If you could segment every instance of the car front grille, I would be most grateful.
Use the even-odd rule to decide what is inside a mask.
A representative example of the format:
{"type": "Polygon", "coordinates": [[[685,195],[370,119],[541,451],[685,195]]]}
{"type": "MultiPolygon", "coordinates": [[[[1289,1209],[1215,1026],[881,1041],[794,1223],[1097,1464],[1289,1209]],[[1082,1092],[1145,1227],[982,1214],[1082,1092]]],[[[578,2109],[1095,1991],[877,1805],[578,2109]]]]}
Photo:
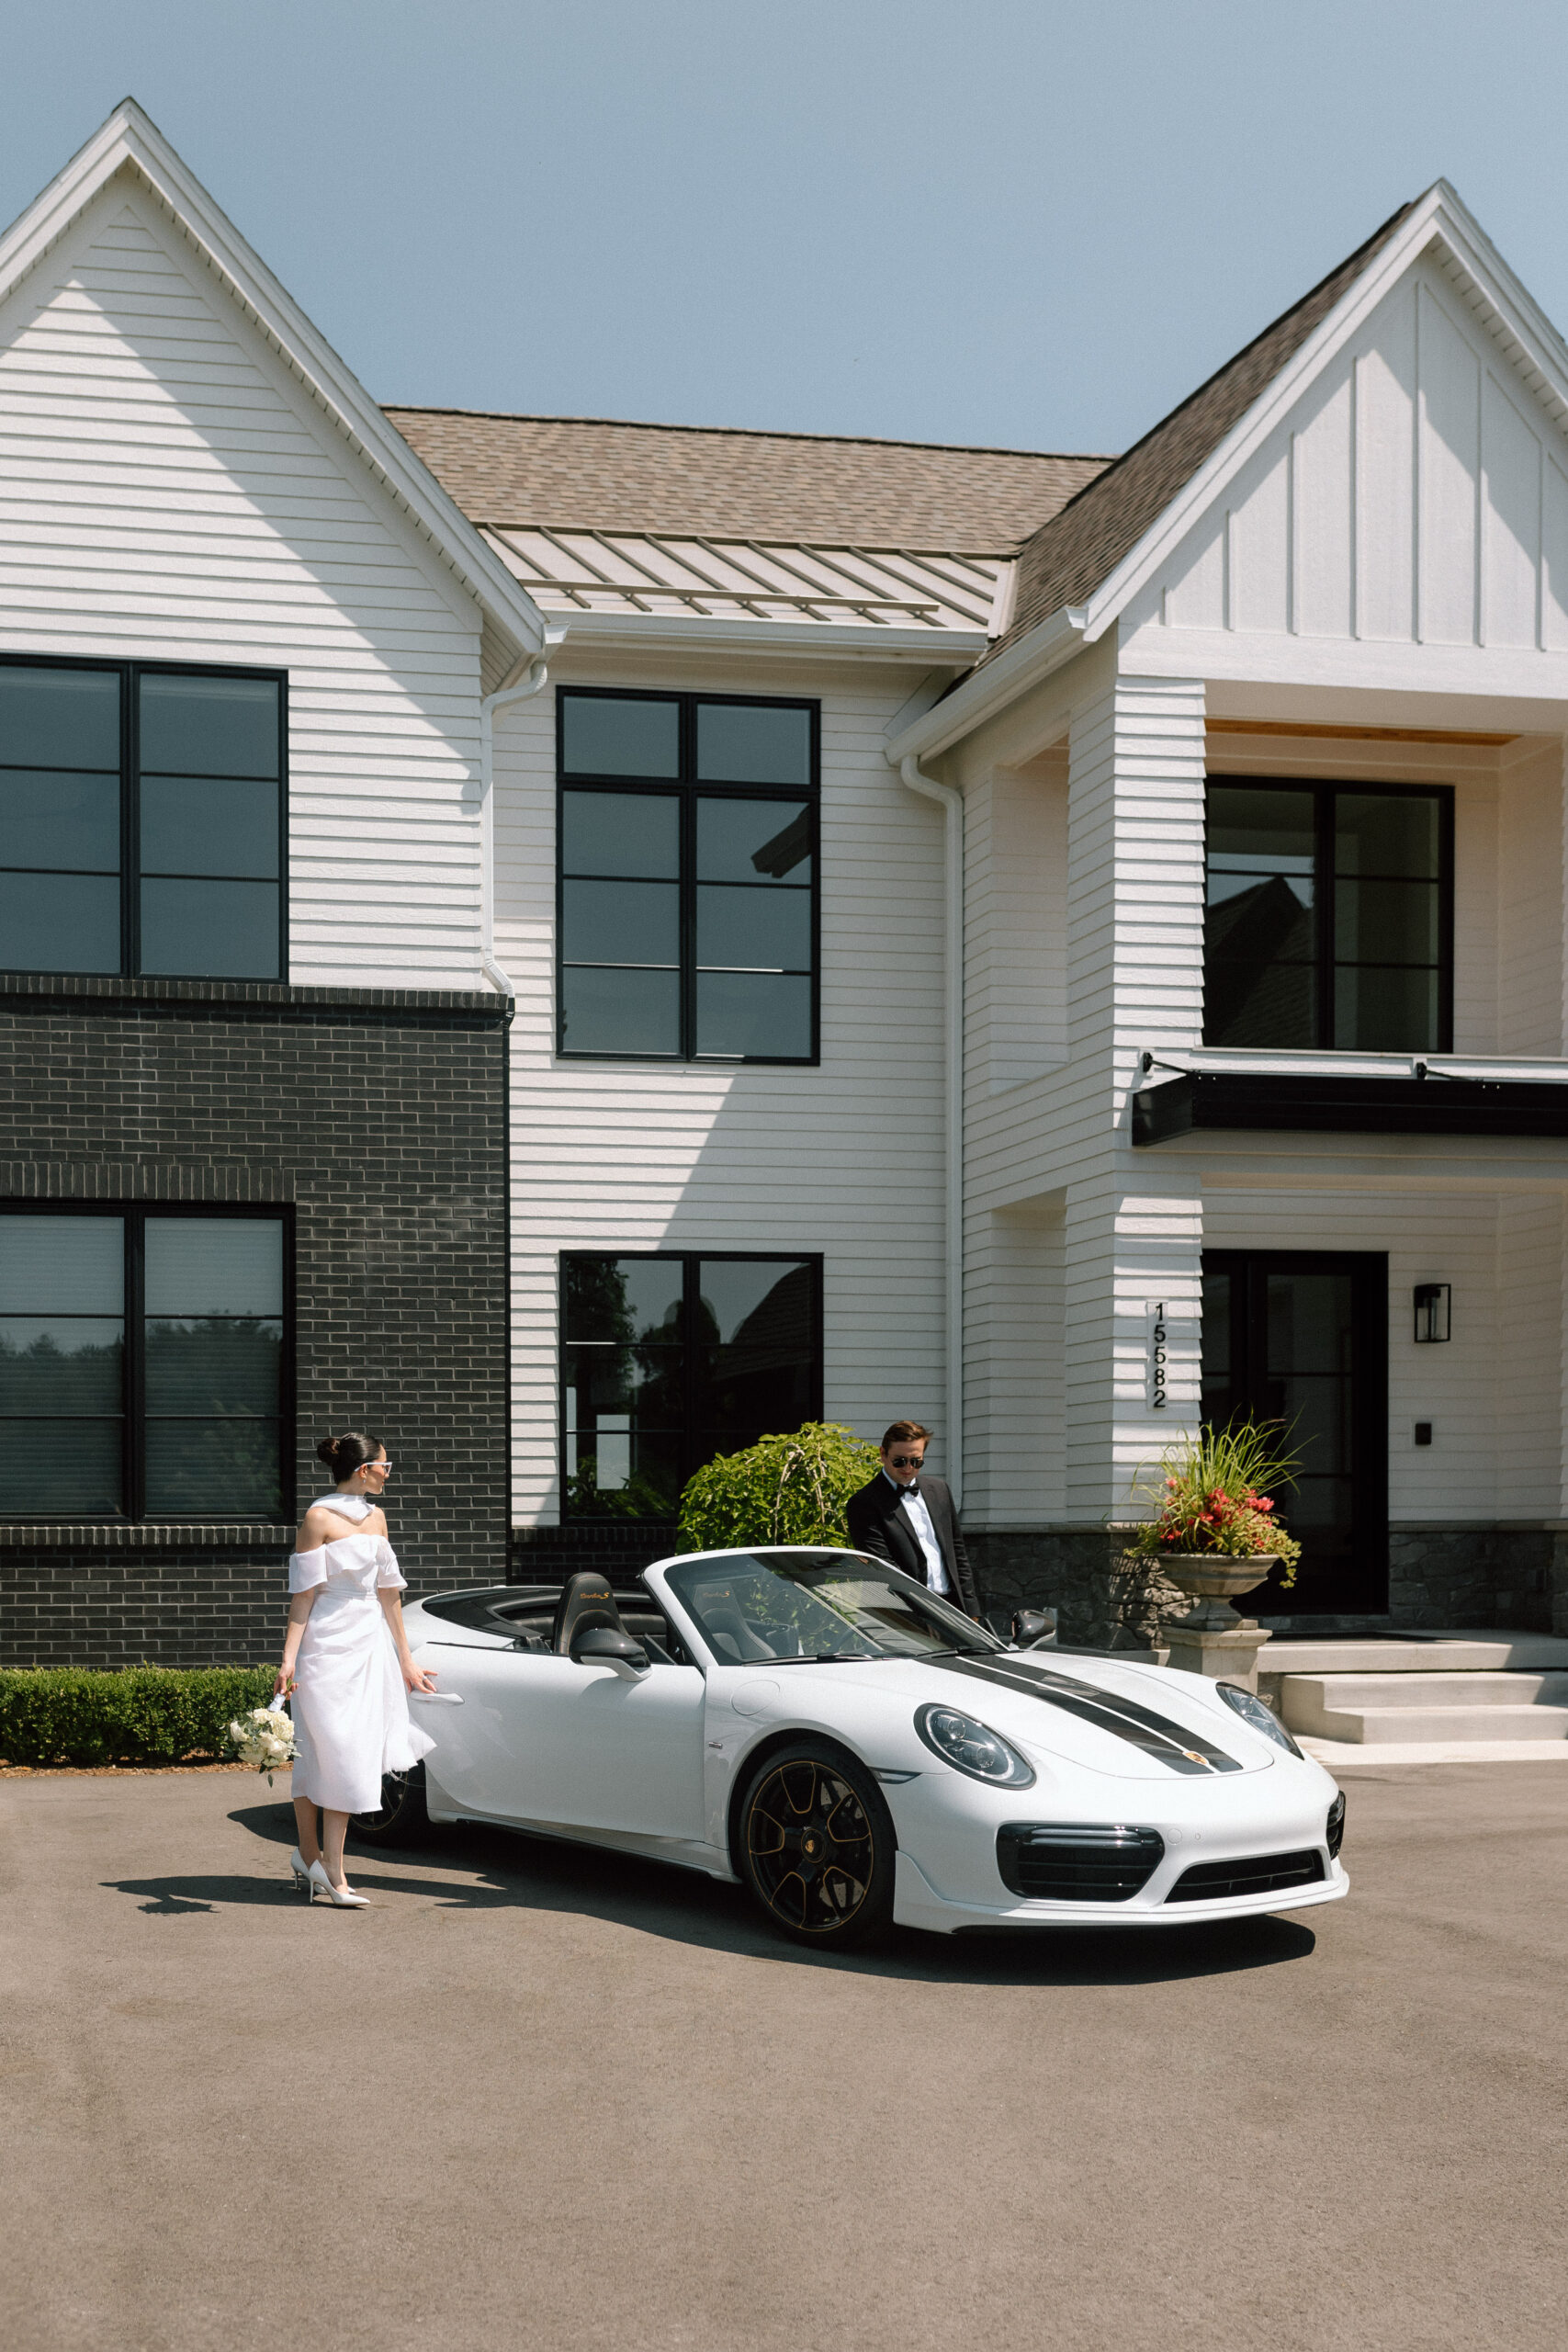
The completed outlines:
{"type": "Polygon", "coordinates": [[[1116,1825],[1086,1826],[1014,1822],[1001,1826],[997,1837],[997,1864],[1004,1883],[1012,1893],[1027,1899],[1111,1904],[1128,1900],[1144,1887],[1163,1858],[1165,1849],[1160,1833],[1154,1828],[1116,1825]]]}
{"type": "Polygon", "coordinates": [[[1185,1871],[1167,1898],[1168,1903],[1213,1901],[1239,1896],[1271,1894],[1322,1882],[1325,1875],[1322,1855],[1313,1849],[1304,1851],[1194,1864],[1185,1871]]]}

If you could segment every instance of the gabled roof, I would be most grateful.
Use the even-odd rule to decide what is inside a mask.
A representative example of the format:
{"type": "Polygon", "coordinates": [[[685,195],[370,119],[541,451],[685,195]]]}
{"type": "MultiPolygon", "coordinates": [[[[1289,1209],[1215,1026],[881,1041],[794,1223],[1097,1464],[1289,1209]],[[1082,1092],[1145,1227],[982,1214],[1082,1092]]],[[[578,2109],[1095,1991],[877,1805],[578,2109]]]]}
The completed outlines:
{"type": "Polygon", "coordinates": [[[0,304],[15,291],[117,174],[130,169],[169,211],[238,304],[246,311],[284,362],[479,604],[513,658],[538,651],[544,641],[544,618],[505,565],[384,416],[380,409],[226,217],[136,102],[128,97],[0,240],[0,304]]]}
{"type": "Polygon", "coordinates": [[[834,436],[392,406],[385,413],[475,524],[502,532],[528,528],[637,534],[986,555],[1010,554],[1111,462],[1105,458],[834,436]]]}
{"type": "Polygon", "coordinates": [[[1368,241],[1265,330],[1035,532],[1021,553],[1011,624],[986,658],[990,659],[1033,626],[1062,608],[1086,605],[1167,507],[1220,447],[1269,382],[1287,366],[1415,209],[1415,200],[1401,207],[1368,241]]]}

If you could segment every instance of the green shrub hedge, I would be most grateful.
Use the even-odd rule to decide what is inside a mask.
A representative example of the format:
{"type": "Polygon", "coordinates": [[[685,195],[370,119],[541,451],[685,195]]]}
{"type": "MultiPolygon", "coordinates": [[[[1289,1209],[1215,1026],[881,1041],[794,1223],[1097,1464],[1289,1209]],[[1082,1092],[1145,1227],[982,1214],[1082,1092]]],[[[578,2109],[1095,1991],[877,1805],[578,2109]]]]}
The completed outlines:
{"type": "Polygon", "coordinates": [[[750,1448],[714,1459],[691,1476],[681,1496],[678,1540],[682,1551],[730,1548],[754,1544],[848,1547],[845,1504],[879,1467],[879,1451],[842,1424],[807,1423],[793,1433],[766,1435],[750,1448]]]}
{"type": "Polygon", "coordinates": [[[265,1702],[272,1693],[276,1669],[271,1666],[176,1669],[146,1666],[106,1672],[74,1668],[0,1669],[0,1761],[35,1766],[170,1763],[194,1757],[220,1759],[229,1752],[228,1724],[244,1710],[265,1702]]]}

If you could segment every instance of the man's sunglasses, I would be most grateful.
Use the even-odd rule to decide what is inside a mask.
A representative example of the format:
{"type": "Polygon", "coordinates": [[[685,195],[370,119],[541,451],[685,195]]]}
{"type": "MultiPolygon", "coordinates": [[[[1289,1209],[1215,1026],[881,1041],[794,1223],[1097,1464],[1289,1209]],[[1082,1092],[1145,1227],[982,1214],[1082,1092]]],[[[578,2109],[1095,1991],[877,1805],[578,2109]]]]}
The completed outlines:
{"type": "Polygon", "coordinates": [[[923,1463],[923,1454],[896,1454],[889,1455],[888,1459],[893,1466],[897,1467],[907,1466],[920,1467],[923,1463]]]}

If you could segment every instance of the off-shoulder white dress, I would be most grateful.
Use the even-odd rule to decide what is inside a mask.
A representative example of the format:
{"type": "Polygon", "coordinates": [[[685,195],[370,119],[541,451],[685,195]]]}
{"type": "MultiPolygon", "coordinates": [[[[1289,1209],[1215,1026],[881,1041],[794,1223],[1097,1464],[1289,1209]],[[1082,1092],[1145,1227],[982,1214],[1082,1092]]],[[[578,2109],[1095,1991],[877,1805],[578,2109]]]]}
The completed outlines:
{"type": "MultiPolygon", "coordinates": [[[[405,1588],[395,1554],[385,1537],[366,1533],[335,1540],[289,1558],[288,1585],[290,1595],[321,1588],[303,1632],[296,1665],[297,1686],[291,1702],[297,1752],[292,1792],[333,1810],[361,1814],[379,1807],[383,1774],[410,1767],[435,1746],[434,1739],[412,1723],[394,1637],[378,1597],[378,1589],[405,1588]]],[[[334,1512],[351,1520],[368,1516],[371,1503],[334,1493],[319,1499],[334,1512]]]]}

